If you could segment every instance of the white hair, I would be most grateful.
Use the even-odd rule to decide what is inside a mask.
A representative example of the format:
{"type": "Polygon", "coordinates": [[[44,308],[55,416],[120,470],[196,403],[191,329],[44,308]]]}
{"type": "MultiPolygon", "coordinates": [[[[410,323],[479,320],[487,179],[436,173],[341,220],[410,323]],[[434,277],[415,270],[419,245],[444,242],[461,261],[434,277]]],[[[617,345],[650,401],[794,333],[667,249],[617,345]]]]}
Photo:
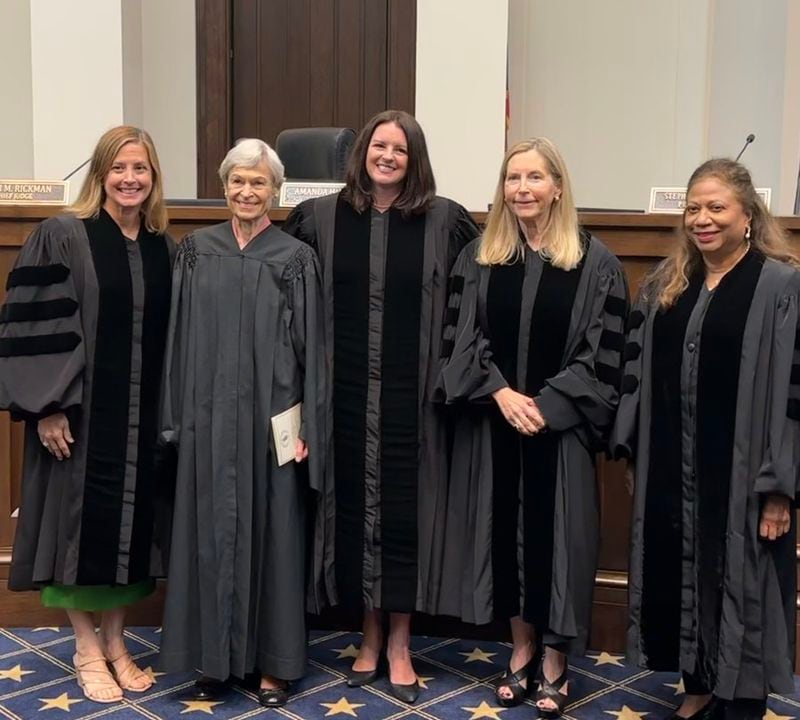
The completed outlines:
{"type": "Polygon", "coordinates": [[[238,140],[228,152],[219,167],[218,174],[224,186],[226,185],[228,177],[233,168],[237,167],[252,168],[265,161],[270,171],[273,186],[276,191],[280,188],[284,180],[284,166],[276,152],[265,142],[256,138],[244,138],[238,140]]]}

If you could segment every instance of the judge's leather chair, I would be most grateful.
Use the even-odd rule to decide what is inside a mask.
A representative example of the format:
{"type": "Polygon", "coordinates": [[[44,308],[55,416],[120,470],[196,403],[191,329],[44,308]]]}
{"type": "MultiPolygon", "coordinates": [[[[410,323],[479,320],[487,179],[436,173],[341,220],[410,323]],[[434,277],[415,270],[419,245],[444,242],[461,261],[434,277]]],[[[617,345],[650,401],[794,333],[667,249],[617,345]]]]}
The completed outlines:
{"type": "Polygon", "coordinates": [[[286,179],[330,181],[343,181],[345,177],[348,155],[355,138],[355,130],[348,128],[322,127],[285,129],[277,136],[275,149],[285,168],[286,179]]]}

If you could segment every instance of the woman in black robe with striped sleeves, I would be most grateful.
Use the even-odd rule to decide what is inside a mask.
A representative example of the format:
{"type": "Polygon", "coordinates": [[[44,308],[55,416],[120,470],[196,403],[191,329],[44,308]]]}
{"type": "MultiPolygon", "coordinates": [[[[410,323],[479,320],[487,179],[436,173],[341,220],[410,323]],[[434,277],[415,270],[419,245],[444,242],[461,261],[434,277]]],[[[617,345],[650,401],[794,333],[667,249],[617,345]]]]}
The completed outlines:
{"type": "Polygon", "coordinates": [[[21,504],[9,581],[10,590],[41,590],[44,605],[66,609],[76,635],[75,669],[86,698],[98,702],[120,701],[123,689],[141,693],[152,685],[152,679],[135,665],[123,642],[124,607],[154,591],[153,575],[162,572],[154,546],[158,406],[170,295],[173,243],[165,233],[167,222],[158,157],[149,134],[137,128],[122,125],[106,132],[97,143],[80,196],[67,212],[44,221],[27,240],[8,279],[6,304],[0,313],[0,406],[26,422],[21,504]],[[102,613],[99,633],[95,633],[93,611],[102,613]]]}
{"type": "Polygon", "coordinates": [[[681,670],[686,694],[674,717],[700,719],[713,713],[730,720],[759,720],[765,712],[768,692],[793,693],[796,586],[795,498],[800,446],[800,340],[797,334],[800,272],[782,230],[757,196],[746,168],[732,160],[716,159],[702,164],[690,178],[683,226],[673,252],[646,281],[631,317],[620,406],[612,442],[615,455],[633,461],[635,482],[630,565],[628,659],[654,670],[681,670]]]}
{"type": "Polygon", "coordinates": [[[536,702],[541,715],[559,715],[567,699],[567,654],[584,652],[588,638],[599,535],[599,521],[594,459],[612,423],[616,407],[628,291],[620,263],[600,241],[579,229],[565,163],[550,140],[538,138],[513,146],[504,157],[494,201],[483,236],[463,251],[454,268],[442,353],[445,362],[440,381],[441,397],[454,406],[457,415],[448,506],[443,588],[458,587],[460,593],[444,594],[438,610],[473,623],[510,619],[514,647],[509,667],[497,690],[497,701],[506,706],[518,705],[535,687],[539,661],[544,654],[536,702]]]}
{"type": "Polygon", "coordinates": [[[325,499],[320,503],[314,577],[323,577],[325,588],[315,588],[315,596],[327,595],[337,605],[364,612],[364,639],[347,683],[353,686],[373,682],[379,671],[383,643],[382,612],[389,612],[389,633],[386,646],[392,692],[404,702],[414,702],[419,692],[408,649],[411,612],[435,612],[438,594],[447,481],[447,437],[441,409],[432,405],[449,272],[460,250],[480,232],[465,209],[451,200],[435,196],[435,183],[422,129],[410,114],[390,109],[373,117],[360,132],[351,151],[345,187],[340,194],[304,202],[293,211],[282,229],[314,246],[319,253],[326,301],[327,364],[332,376],[332,395],[328,404],[333,435],[325,499]]]}

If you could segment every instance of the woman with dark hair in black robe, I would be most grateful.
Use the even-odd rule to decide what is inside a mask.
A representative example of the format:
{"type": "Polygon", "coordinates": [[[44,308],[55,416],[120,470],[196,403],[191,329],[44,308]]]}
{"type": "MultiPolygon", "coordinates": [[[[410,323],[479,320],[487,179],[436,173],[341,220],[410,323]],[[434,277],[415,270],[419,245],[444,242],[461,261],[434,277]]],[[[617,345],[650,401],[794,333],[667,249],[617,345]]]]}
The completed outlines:
{"type": "Polygon", "coordinates": [[[454,202],[437,196],[423,132],[416,120],[405,112],[389,110],[374,116],[360,132],[352,150],[344,189],[339,194],[301,203],[289,217],[283,229],[314,246],[320,255],[326,304],[327,364],[333,378],[329,406],[333,433],[326,496],[321,509],[315,562],[326,585],[315,594],[327,594],[335,604],[364,611],[364,640],[348,681],[353,686],[371,683],[377,675],[383,643],[381,611],[390,613],[387,650],[392,690],[402,700],[413,703],[419,691],[409,652],[410,614],[414,611],[436,612],[447,482],[447,441],[442,414],[431,404],[450,269],[461,248],[479,233],[468,213],[454,202]]]}

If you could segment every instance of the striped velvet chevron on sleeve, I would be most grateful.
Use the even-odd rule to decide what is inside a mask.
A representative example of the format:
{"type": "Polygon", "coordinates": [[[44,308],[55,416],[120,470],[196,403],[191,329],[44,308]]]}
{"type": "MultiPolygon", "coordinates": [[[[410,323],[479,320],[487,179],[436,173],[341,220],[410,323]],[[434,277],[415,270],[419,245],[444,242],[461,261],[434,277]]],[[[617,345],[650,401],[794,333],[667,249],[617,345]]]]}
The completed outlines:
{"type": "Polygon", "coordinates": [[[22,419],[41,416],[80,404],[84,353],[79,303],[63,238],[55,233],[54,222],[39,227],[27,241],[6,283],[7,296],[5,305],[0,310],[0,407],[9,409],[16,418],[22,419]]]}

